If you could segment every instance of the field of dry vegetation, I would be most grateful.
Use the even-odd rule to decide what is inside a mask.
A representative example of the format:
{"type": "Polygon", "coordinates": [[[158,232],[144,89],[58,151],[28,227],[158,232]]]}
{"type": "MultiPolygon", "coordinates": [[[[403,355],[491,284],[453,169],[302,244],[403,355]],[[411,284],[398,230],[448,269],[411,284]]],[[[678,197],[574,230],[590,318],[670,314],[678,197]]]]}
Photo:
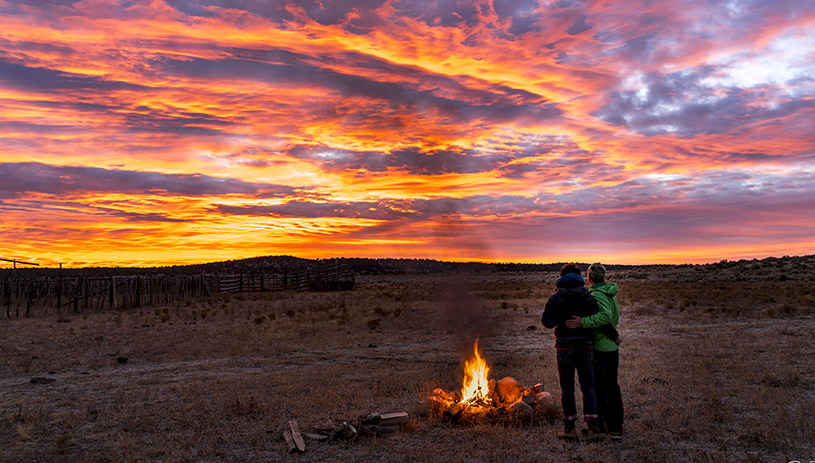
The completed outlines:
{"type": "Polygon", "coordinates": [[[368,413],[412,409],[437,386],[452,391],[460,387],[463,360],[480,333],[479,345],[496,379],[511,376],[528,386],[541,382],[558,399],[559,391],[552,331],[540,327],[541,308],[554,288],[555,273],[490,273],[462,275],[361,276],[355,290],[338,293],[256,293],[218,296],[147,309],[0,320],[0,462],[65,461],[211,461],[528,462],[616,461],[633,462],[779,462],[815,460],[815,330],[812,276],[772,281],[687,281],[679,276],[622,272],[607,277],[621,285],[621,384],[627,413],[623,442],[565,443],[555,439],[560,425],[540,415],[531,423],[490,423],[456,427],[439,417],[415,417],[397,433],[361,437],[354,442],[309,442],[305,454],[289,455],[281,434],[288,420],[297,420],[304,431],[327,420],[351,420],[368,413]],[[33,377],[55,381],[35,385],[33,377]]]}

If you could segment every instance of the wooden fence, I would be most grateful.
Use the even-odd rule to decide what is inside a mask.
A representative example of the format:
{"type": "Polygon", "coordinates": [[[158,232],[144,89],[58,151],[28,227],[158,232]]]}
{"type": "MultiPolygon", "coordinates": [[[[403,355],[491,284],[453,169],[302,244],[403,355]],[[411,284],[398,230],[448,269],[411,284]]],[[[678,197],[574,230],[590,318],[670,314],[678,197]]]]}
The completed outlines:
{"type": "Polygon", "coordinates": [[[354,274],[344,262],[320,262],[312,268],[291,273],[275,274],[245,274],[241,273],[228,275],[212,275],[218,279],[211,280],[211,287],[216,288],[218,293],[291,290],[304,291],[334,291],[352,289],[355,283],[354,274]]]}
{"type": "Polygon", "coordinates": [[[313,268],[292,273],[274,274],[242,274],[161,275],[100,277],[66,277],[16,278],[8,276],[0,281],[0,302],[7,318],[40,315],[145,307],[176,302],[180,300],[211,296],[221,293],[295,290],[300,291],[312,290],[318,291],[351,289],[354,285],[354,275],[345,263],[319,263],[313,268]]]}

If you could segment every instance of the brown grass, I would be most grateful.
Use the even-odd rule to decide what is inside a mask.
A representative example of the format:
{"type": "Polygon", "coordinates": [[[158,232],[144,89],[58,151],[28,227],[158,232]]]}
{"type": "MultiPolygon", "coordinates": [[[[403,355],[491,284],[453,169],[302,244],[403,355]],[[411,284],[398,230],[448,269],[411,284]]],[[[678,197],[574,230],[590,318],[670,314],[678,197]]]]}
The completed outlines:
{"type": "Polygon", "coordinates": [[[556,440],[558,409],[539,413],[531,424],[502,423],[455,427],[438,418],[415,418],[402,432],[361,439],[351,446],[343,443],[310,443],[307,453],[296,457],[286,454],[281,434],[287,420],[296,419],[304,430],[327,419],[346,420],[371,412],[411,408],[437,386],[452,391],[460,386],[461,363],[479,332],[479,344],[495,379],[511,375],[527,386],[540,382],[558,399],[559,393],[552,332],[539,326],[541,307],[553,289],[554,274],[475,274],[464,285],[460,278],[441,282],[437,276],[364,277],[356,290],[344,293],[255,293],[190,300],[163,307],[72,316],[67,324],[50,317],[0,320],[0,461],[392,461],[463,462],[466,458],[481,461],[808,461],[815,451],[814,390],[815,323],[810,313],[812,287],[800,282],[742,282],[695,284],[627,279],[621,282],[622,323],[621,380],[626,408],[626,435],[623,443],[569,444],[556,440]],[[36,375],[57,380],[45,386],[28,383],[36,375]]]}

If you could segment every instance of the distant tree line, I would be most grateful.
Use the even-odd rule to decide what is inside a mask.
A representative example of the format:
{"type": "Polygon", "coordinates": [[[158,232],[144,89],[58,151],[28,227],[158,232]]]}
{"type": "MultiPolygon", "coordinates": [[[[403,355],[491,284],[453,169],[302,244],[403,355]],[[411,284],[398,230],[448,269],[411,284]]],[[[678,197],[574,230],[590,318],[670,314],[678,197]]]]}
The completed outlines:
{"type": "MultiPolygon", "coordinates": [[[[263,256],[259,257],[202,264],[140,268],[116,267],[71,269],[41,268],[20,268],[16,270],[18,277],[55,277],[59,275],[66,277],[103,277],[129,275],[145,276],[164,275],[237,274],[241,273],[290,274],[306,271],[319,265],[341,262],[357,275],[400,274],[437,274],[459,272],[482,273],[501,272],[557,272],[565,263],[512,263],[454,262],[425,259],[395,258],[353,258],[307,259],[290,256],[263,256]]],[[[815,273],[815,255],[731,261],[726,260],[707,264],[688,264],[632,265],[604,264],[609,271],[627,273],[629,277],[636,279],[646,279],[655,274],[673,274],[678,272],[685,275],[717,274],[719,278],[739,280],[750,277],[766,280],[802,279],[815,273]]],[[[0,277],[11,275],[12,269],[2,269],[0,277]]],[[[582,270],[587,269],[590,263],[577,263],[582,270]]]]}

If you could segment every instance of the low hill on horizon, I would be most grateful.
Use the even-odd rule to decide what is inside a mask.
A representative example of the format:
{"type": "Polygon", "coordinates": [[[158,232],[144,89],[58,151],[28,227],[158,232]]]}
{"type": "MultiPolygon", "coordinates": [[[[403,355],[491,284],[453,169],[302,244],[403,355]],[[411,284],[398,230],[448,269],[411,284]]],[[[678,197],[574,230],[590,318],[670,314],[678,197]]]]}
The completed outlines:
{"type": "MultiPolygon", "coordinates": [[[[277,274],[297,272],[313,267],[318,264],[333,263],[347,265],[354,274],[363,275],[433,274],[461,272],[475,273],[482,272],[557,272],[565,263],[512,263],[454,262],[429,259],[381,258],[352,258],[308,259],[291,256],[262,256],[250,258],[201,264],[145,268],[109,267],[73,269],[35,268],[17,268],[17,277],[39,277],[60,275],[67,276],[80,275],[89,276],[224,273],[256,273],[277,274]]],[[[810,255],[733,261],[724,260],[715,263],[701,264],[662,264],[640,265],[606,264],[610,277],[620,280],[729,281],[805,280],[815,278],[815,255],[810,255]]],[[[1,269],[0,278],[11,276],[12,269],[1,269]]],[[[584,272],[590,263],[577,263],[584,272]]]]}

